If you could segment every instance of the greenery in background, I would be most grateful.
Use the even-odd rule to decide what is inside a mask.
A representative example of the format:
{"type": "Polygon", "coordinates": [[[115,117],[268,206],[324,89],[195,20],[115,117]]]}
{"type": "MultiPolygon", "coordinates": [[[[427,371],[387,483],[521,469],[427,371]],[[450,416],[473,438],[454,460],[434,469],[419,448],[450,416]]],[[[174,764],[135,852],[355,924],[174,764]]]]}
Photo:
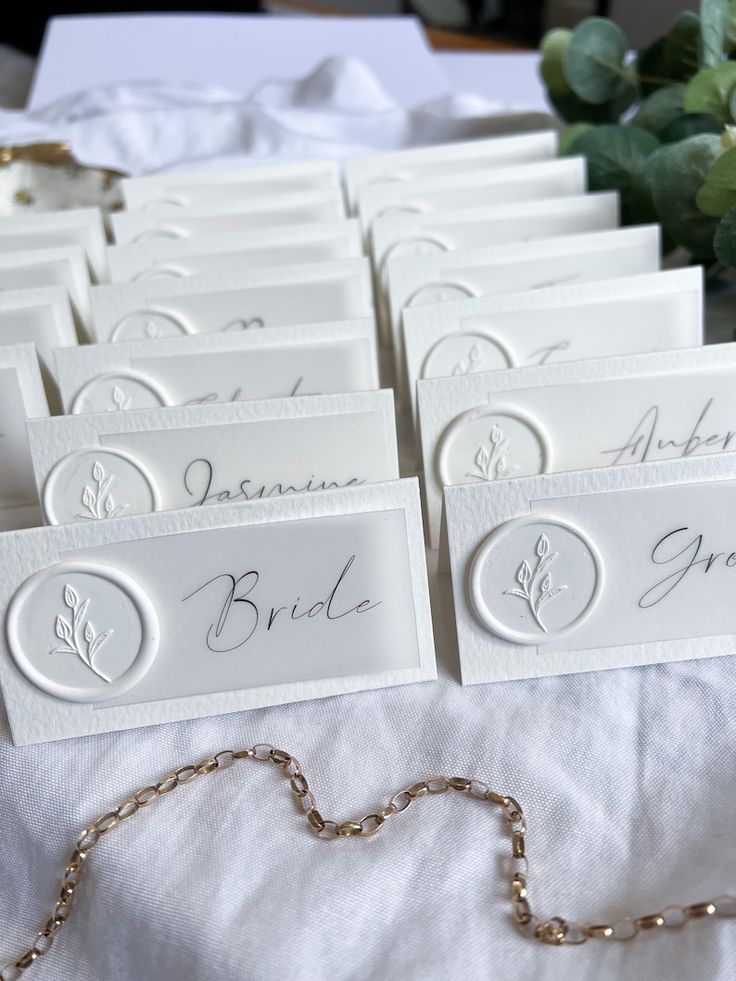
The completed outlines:
{"type": "Polygon", "coordinates": [[[595,17],[585,20],[574,30],[554,29],[543,38],[541,72],[551,102],[559,116],[568,124],[561,137],[561,153],[583,155],[587,158],[590,190],[619,190],[625,224],[659,221],[664,230],[666,247],[683,246],[699,261],[736,267],[736,0],[701,0],[700,13],[684,12],[676,19],[668,34],[634,55],[621,28],[608,19],[595,17]]]}

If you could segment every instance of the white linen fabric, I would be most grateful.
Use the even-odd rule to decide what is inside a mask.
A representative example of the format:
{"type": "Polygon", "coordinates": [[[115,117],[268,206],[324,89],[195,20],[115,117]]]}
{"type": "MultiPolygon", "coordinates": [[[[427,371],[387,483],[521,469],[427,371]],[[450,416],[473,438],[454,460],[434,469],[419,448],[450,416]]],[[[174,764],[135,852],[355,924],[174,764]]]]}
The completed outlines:
{"type": "MultiPolygon", "coordinates": [[[[79,829],[136,790],[174,768],[225,748],[269,741],[299,757],[326,818],[348,819],[375,811],[397,789],[436,773],[476,776],[519,798],[529,819],[530,897],[537,913],[600,922],[715,896],[736,888],[736,845],[734,841],[736,686],[733,657],[462,688],[453,647],[448,582],[434,577],[439,681],[21,749],[13,746],[3,712],[0,716],[0,965],[25,949],[53,906],[67,854],[79,829]]],[[[519,936],[510,918],[506,864],[511,845],[497,808],[456,794],[420,800],[371,839],[325,842],[311,835],[278,769],[248,761],[182,788],[111,833],[95,850],[70,923],[32,977],[81,981],[243,981],[534,978],[539,979],[732,979],[736,954],[736,920],[696,921],[682,930],[653,931],[630,944],[593,942],[574,949],[549,949],[519,936]]],[[[359,65],[334,61],[300,86],[265,84],[255,104],[237,104],[223,94],[164,85],[84,94],[31,114],[0,113],[0,141],[68,137],[83,160],[140,171],[262,156],[314,157],[480,134],[489,126],[476,112],[499,108],[464,98],[407,113],[393,107],[359,65]]]]}

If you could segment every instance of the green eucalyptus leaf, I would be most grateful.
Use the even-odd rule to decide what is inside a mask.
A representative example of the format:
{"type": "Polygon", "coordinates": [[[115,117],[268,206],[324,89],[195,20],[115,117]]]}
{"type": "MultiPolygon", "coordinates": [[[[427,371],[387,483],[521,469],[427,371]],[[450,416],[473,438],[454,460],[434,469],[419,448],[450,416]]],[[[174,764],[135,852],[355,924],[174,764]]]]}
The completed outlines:
{"type": "Polygon", "coordinates": [[[727,4],[726,35],[725,46],[728,53],[736,47],[736,0],[728,0],[727,4]]]}
{"type": "Polygon", "coordinates": [[[714,247],[715,255],[718,261],[728,266],[736,266],[736,206],[727,212],[718,224],[714,238],[714,247]]]}
{"type": "Polygon", "coordinates": [[[564,58],[572,36],[572,31],[560,28],[549,31],[542,40],[541,45],[542,59],[540,65],[540,74],[549,91],[558,94],[565,94],[571,91],[564,72],[564,58]]]}
{"type": "Polygon", "coordinates": [[[649,156],[661,146],[657,138],[647,131],[637,126],[605,125],[591,129],[575,138],[574,153],[584,155],[587,160],[589,189],[593,191],[616,189],[621,195],[622,218],[625,224],[635,223],[642,207],[638,197],[635,208],[632,199],[632,189],[649,156]]]}
{"type": "Polygon", "coordinates": [[[678,16],[666,37],[663,49],[665,76],[673,80],[687,80],[697,73],[700,66],[700,46],[701,42],[700,21],[698,15],[691,11],[687,11],[678,16]]]}
{"type": "Polygon", "coordinates": [[[585,122],[592,124],[616,122],[633,103],[636,97],[636,90],[622,80],[618,96],[611,101],[598,105],[594,105],[584,101],[571,92],[564,95],[558,95],[551,92],[547,92],[549,101],[559,116],[566,122],[571,124],[585,122]]]}
{"type": "Polygon", "coordinates": [[[665,49],[666,37],[661,37],[637,54],[635,65],[636,72],[639,77],[639,84],[642,94],[646,96],[674,81],[678,81],[681,79],[670,79],[668,74],[669,68],[665,59],[665,49]]]}
{"type": "Polygon", "coordinates": [[[678,84],[659,89],[643,100],[637,112],[631,122],[648,131],[659,138],[662,131],[669,122],[684,114],[684,96],[686,88],[684,84],[678,84]]]}
{"type": "MultiPolygon", "coordinates": [[[[628,197],[627,208],[630,224],[653,224],[659,222],[659,216],[654,201],[654,180],[653,176],[657,159],[662,147],[660,146],[644,160],[642,164],[633,175],[628,197]]],[[[663,247],[664,251],[670,251],[674,244],[663,234],[663,247]]]]}
{"type": "Polygon", "coordinates": [[[710,113],[684,113],[667,123],[658,135],[663,143],[673,143],[703,133],[720,134],[722,127],[720,120],[710,113]]]}
{"type": "Polygon", "coordinates": [[[663,146],[657,153],[652,165],[651,179],[653,192],[653,200],[663,228],[676,243],[692,252],[696,257],[707,260],[714,259],[713,239],[718,220],[707,216],[698,209],[695,199],[713,163],[721,153],[720,139],[716,135],[702,134],[677,143],[663,146]]]}
{"type": "Polygon", "coordinates": [[[618,26],[606,18],[590,17],[585,20],[574,30],[564,58],[564,72],[571,89],[580,98],[597,106],[616,99],[624,69],[623,64],[628,48],[626,37],[618,26]]]}
{"type": "Polygon", "coordinates": [[[701,0],[700,7],[700,64],[704,67],[710,67],[717,64],[721,59],[725,50],[728,18],[728,0],[701,0]]]}
{"type": "Polygon", "coordinates": [[[581,122],[567,126],[560,136],[559,141],[559,154],[562,156],[576,154],[578,150],[574,149],[578,137],[592,128],[592,123],[581,122]]]}
{"type": "Polygon", "coordinates": [[[695,113],[706,112],[714,115],[723,122],[728,122],[731,118],[729,107],[729,97],[736,82],[736,62],[727,61],[710,68],[704,69],[696,74],[688,84],[685,95],[685,110],[689,113],[695,113]]]}
{"type": "Polygon", "coordinates": [[[736,120],[736,84],[731,90],[729,95],[728,102],[728,106],[729,120],[726,122],[731,122],[736,120]]]}
{"type": "Polygon", "coordinates": [[[696,196],[696,204],[704,214],[717,217],[723,216],[727,211],[736,206],[736,147],[723,152],[715,161],[708,172],[704,183],[696,196]]]}

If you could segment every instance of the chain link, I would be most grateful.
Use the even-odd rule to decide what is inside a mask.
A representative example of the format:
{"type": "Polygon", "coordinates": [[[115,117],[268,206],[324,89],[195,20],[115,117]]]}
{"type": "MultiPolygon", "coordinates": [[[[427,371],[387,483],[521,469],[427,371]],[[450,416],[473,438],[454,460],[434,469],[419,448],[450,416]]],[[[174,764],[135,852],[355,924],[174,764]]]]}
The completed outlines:
{"type": "Polygon", "coordinates": [[[499,807],[505,820],[511,841],[510,870],[510,900],[513,919],[522,935],[553,946],[578,945],[590,940],[630,940],[644,932],[660,929],[677,929],[694,919],[736,916],[736,896],[726,895],[685,906],[669,905],[659,912],[636,917],[625,917],[606,924],[576,924],[557,916],[543,921],[533,913],[528,896],[528,861],[526,853],[526,821],[520,804],[511,796],[496,793],[483,781],[462,777],[435,776],[413,784],[393,796],[385,807],[358,820],[334,821],[324,819],[317,808],[315,797],[297,760],[286,751],[261,743],[242,750],[225,750],[198,763],[186,765],[164,776],[155,784],[144,787],[89,825],[80,833],[62,877],[60,892],[49,918],[37,934],[32,946],[13,962],[0,971],[0,981],[15,981],[51,950],[57,936],[71,914],[76,893],[83,879],[90,853],[108,833],[155,802],[196,779],[230,767],[245,759],[272,764],[281,769],[299,806],[316,836],[326,840],[371,836],[379,832],[389,818],[406,810],[415,800],[451,791],[499,807]]]}

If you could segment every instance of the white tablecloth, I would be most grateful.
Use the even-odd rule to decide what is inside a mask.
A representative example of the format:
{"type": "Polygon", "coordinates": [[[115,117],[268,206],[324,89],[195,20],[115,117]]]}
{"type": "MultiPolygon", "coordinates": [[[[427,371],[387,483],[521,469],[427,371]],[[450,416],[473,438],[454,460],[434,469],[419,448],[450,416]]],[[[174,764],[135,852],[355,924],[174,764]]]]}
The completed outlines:
{"type": "MultiPolygon", "coordinates": [[[[736,887],[734,746],[736,742],[736,675],[733,657],[462,689],[444,618],[438,625],[439,681],[191,722],[24,748],[13,748],[4,716],[0,726],[0,964],[25,949],[53,906],[66,857],[79,828],[167,770],[224,748],[266,740],[299,756],[325,817],[350,818],[371,812],[406,784],[438,772],[474,775],[517,797],[527,810],[531,903],[539,913],[602,922],[626,913],[647,914],[671,902],[693,902],[736,887]]],[[[96,848],[73,918],[33,977],[82,981],[177,981],[438,979],[732,979],[736,954],[736,920],[698,921],[680,931],[655,931],[629,944],[592,942],[575,949],[548,949],[519,936],[510,920],[505,860],[511,846],[495,808],[454,794],[420,800],[371,839],[326,843],[311,836],[276,768],[247,761],[183,788],[115,831],[96,848]]],[[[259,105],[237,105],[217,93],[166,87],[93,92],[32,115],[0,114],[0,140],[68,136],[83,159],[142,170],[204,162],[205,158],[274,154],[309,157],[480,133],[486,121],[453,118],[489,109],[482,100],[456,99],[410,114],[387,107],[359,65],[334,62],[301,87],[264,86],[259,105]]],[[[448,585],[434,584],[446,607],[448,585]]]]}

